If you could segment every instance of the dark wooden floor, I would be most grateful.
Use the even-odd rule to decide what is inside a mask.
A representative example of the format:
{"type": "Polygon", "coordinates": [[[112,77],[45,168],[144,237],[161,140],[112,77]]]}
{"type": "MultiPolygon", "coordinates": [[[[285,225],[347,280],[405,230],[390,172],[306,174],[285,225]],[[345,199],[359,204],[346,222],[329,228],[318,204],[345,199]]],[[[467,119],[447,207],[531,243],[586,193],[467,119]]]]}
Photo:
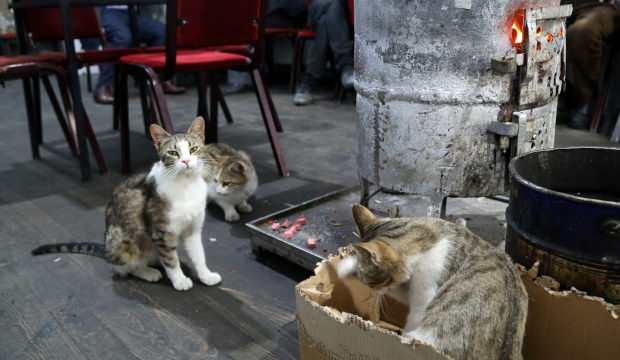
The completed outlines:
{"type": "MultiPolygon", "coordinates": [[[[75,255],[31,257],[28,251],[40,244],[61,241],[101,241],[104,228],[103,210],[113,188],[123,178],[119,174],[118,134],[111,130],[111,108],[93,104],[88,96],[86,105],[113,172],[85,184],[80,184],[76,163],[71,159],[49,106],[45,104],[45,148],[39,161],[31,160],[20,83],[11,83],[0,92],[0,295],[0,359],[63,359],[294,359],[298,357],[297,333],[294,312],[294,285],[309,274],[279,258],[266,256],[259,261],[251,254],[247,232],[241,223],[233,225],[223,222],[220,209],[210,208],[203,234],[209,267],[223,275],[222,285],[210,288],[197,284],[188,293],[175,292],[167,281],[151,285],[134,279],[116,279],[107,265],[99,259],[75,255]]],[[[221,127],[222,140],[248,151],[255,159],[261,182],[254,204],[255,212],[241,220],[246,221],[352,183],[356,178],[353,153],[355,142],[354,106],[329,102],[306,108],[292,107],[289,94],[280,91],[275,98],[286,130],[283,143],[293,176],[283,179],[278,177],[254,96],[249,94],[228,97],[236,124],[221,127]]],[[[134,165],[146,170],[154,155],[152,147],[143,135],[137,98],[132,103],[134,165]]],[[[170,106],[178,129],[186,129],[196,108],[195,92],[170,98],[170,106]]]]}
{"type": "MultiPolygon", "coordinates": [[[[103,359],[296,359],[298,355],[293,286],[310,274],[277,257],[268,257],[258,260],[251,254],[247,233],[241,223],[233,225],[223,222],[220,210],[210,208],[203,234],[209,267],[223,275],[222,286],[209,288],[197,284],[190,292],[175,292],[168,282],[149,284],[133,279],[115,279],[109,267],[102,260],[76,255],[31,258],[30,250],[40,244],[63,241],[100,241],[104,230],[103,210],[113,188],[123,178],[119,174],[119,134],[111,130],[112,107],[95,105],[86,96],[87,108],[112,171],[85,184],[80,183],[76,163],[70,156],[49,106],[45,104],[45,148],[39,161],[31,160],[20,83],[9,83],[6,89],[0,89],[0,261],[0,360],[35,359],[48,360],[103,359]]],[[[276,90],[275,98],[285,129],[283,144],[292,173],[291,178],[278,178],[254,95],[248,94],[227,97],[236,123],[222,126],[221,140],[248,151],[254,157],[261,182],[254,204],[255,212],[243,218],[242,222],[357,182],[357,173],[354,158],[356,146],[354,106],[330,101],[303,108],[292,107],[290,94],[276,90]]],[[[152,146],[143,135],[138,100],[131,101],[133,162],[136,168],[146,170],[154,157],[152,146]]],[[[186,129],[196,109],[195,93],[191,92],[183,96],[169,97],[169,105],[178,129],[186,129]]],[[[602,139],[587,133],[560,129],[558,141],[561,145],[605,143],[602,139]]]]}

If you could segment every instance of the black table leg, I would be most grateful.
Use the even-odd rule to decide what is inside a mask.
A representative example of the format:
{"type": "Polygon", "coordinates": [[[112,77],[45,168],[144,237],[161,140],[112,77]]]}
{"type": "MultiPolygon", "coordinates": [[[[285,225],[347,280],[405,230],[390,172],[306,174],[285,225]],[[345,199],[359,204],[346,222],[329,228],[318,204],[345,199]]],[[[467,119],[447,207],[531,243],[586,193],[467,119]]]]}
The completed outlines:
{"type": "MultiPolygon", "coordinates": [[[[30,136],[32,156],[35,160],[39,158],[39,147],[38,140],[36,137],[36,129],[34,128],[36,120],[34,105],[35,101],[32,90],[32,83],[30,78],[24,78],[22,81],[25,102],[30,136]]],[[[20,54],[27,54],[29,51],[29,45],[23,22],[23,9],[14,9],[15,25],[17,37],[17,41],[20,54]]]]}
{"type": "Polygon", "coordinates": [[[70,13],[70,0],[60,0],[60,10],[63,26],[65,46],[68,61],[67,72],[69,84],[76,120],[78,146],[80,155],[79,157],[82,180],[85,181],[91,179],[91,172],[89,158],[89,154],[85,135],[86,131],[85,121],[86,123],[85,111],[82,100],[81,91],[78,74],[78,67],[73,39],[71,32],[72,25],[72,21],[70,13]]]}

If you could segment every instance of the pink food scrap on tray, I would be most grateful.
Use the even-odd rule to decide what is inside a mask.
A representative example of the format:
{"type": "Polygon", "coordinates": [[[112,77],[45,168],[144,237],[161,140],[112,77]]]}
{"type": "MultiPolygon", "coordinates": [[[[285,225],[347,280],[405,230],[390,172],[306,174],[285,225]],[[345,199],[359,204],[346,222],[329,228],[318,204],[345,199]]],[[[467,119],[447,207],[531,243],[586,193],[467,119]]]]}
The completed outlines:
{"type": "Polygon", "coordinates": [[[283,237],[288,240],[292,239],[295,235],[297,231],[297,229],[295,226],[288,229],[283,233],[283,237]]]}
{"type": "Polygon", "coordinates": [[[271,229],[274,231],[278,230],[281,226],[282,225],[278,222],[273,222],[271,225],[271,229]]]}
{"type": "Polygon", "coordinates": [[[291,224],[289,220],[287,219],[285,219],[284,222],[281,223],[281,226],[284,228],[288,228],[291,224]]]}
{"type": "Polygon", "coordinates": [[[298,216],[297,220],[296,218],[295,224],[301,225],[302,226],[307,224],[307,221],[304,215],[303,214],[299,216],[298,216]]]}
{"type": "Polygon", "coordinates": [[[317,238],[309,237],[306,241],[306,245],[309,249],[313,249],[316,248],[316,247],[318,240],[317,238]]]}

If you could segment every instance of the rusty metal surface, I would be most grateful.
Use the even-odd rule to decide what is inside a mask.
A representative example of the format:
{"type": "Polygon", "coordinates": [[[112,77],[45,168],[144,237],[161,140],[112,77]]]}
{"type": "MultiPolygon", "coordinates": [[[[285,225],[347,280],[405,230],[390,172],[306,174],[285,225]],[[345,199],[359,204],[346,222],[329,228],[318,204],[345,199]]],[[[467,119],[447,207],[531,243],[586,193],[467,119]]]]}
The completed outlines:
{"type": "Polygon", "coordinates": [[[537,261],[539,264],[539,274],[550,276],[558,281],[564,290],[573,287],[582,291],[586,291],[589,295],[600,296],[613,303],[620,304],[620,274],[603,268],[581,264],[535,246],[509,226],[507,232],[506,251],[511,257],[516,262],[530,269],[537,261]]]}
{"type": "Polygon", "coordinates": [[[536,108],[518,111],[513,113],[513,122],[517,123],[519,127],[516,145],[516,155],[520,155],[532,151],[553,148],[555,141],[555,130],[557,110],[557,98],[554,98],[551,102],[536,108]]]}
{"type": "Polygon", "coordinates": [[[554,7],[531,9],[526,9],[525,16],[527,31],[526,64],[520,80],[520,87],[519,104],[521,109],[527,106],[540,106],[554,100],[564,88],[566,48],[565,43],[566,37],[565,20],[572,12],[571,4],[558,7],[554,7]]]}
{"type": "Polygon", "coordinates": [[[507,252],[518,262],[530,267],[535,261],[541,261],[542,274],[553,276],[565,287],[573,286],[609,298],[614,301],[620,301],[620,181],[620,149],[588,147],[579,147],[530,152],[514,159],[510,165],[511,177],[510,204],[505,214],[508,225],[507,252]]]}

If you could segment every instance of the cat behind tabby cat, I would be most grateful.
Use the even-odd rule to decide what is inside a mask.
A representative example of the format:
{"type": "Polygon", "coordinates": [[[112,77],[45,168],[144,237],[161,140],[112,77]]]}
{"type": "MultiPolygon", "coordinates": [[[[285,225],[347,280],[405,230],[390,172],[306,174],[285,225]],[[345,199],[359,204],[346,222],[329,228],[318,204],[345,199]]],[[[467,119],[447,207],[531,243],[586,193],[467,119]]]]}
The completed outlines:
{"type": "Polygon", "coordinates": [[[343,258],[336,268],[340,277],[353,275],[382,295],[386,293],[403,303],[410,305],[403,336],[407,340],[416,339],[428,343],[454,359],[482,360],[487,359],[522,359],[521,353],[527,313],[528,298],[523,284],[513,264],[506,255],[462,226],[439,219],[427,218],[378,218],[363,206],[356,205],[352,210],[362,241],[342,249],[343,258]]]}
{"type": "Polygon", "coordinates": [[[216,203],[224,212],[226,221],[231,222],[237,221],[241,218],[238,212],[244,213],[248,213],[252,211],[252,207],[248,202],[249,197],[253,195],[257,188],[258,184],[258,180],[256,172],[249,155],[243,151],[235,149],[225,144],[209,144],[204,147],[203,156],[206,165],[203,171],[203,175],[207,184],[208,194],[208,201],[216,203]]]}

